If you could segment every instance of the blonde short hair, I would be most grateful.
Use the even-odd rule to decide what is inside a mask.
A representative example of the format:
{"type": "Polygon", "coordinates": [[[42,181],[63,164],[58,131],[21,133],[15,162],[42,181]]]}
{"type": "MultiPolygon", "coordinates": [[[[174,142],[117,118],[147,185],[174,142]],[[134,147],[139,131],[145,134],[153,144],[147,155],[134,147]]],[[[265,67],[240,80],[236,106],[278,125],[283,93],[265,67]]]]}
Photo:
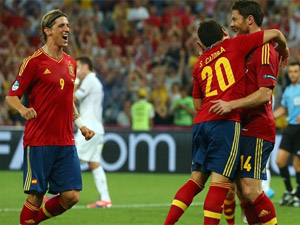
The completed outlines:
{"type": "Polygon", "coordinates": [[[44,28],[50,28],[55,24],[55,20],[60,17],[66,17],[67,19],[67,15],[62,12],[62,11],[58,9],[54,9],[47,12],[43,17],[41,22],[41,26],[43,37],[43,39],[46,43],[47,39],[47,36],[45,32],[44,33],[44,28]]]}

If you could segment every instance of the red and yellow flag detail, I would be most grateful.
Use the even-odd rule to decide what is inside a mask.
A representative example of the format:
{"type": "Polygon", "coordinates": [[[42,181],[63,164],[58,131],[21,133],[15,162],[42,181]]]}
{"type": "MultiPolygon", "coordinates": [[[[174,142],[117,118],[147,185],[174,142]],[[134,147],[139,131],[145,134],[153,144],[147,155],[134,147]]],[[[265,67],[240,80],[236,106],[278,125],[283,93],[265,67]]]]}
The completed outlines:
{"type": "Polygon", "coordinates": [[[32,182],[30,183],[35,184],[37,183],[37,179],[32,179],[32,182]]]}

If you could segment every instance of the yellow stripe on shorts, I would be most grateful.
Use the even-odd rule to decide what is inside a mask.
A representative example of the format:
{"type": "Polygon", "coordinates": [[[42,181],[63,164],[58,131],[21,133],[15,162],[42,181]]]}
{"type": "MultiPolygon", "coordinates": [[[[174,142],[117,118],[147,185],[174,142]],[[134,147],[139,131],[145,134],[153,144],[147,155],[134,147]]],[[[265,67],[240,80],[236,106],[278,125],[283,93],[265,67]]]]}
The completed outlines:
{"type": "Polygon", "coordinates": [[[236,160],[237,155],[238,151],[239,142],[240,132],[240,123],[235,122],[235,130],[234,139],[233,141],[231,150],[230,155],[227,161],[223,174],[224,176],[229,177],[233,168],[234,163],[236,160]]]}
{"type": "Polygon", "coordinates": [[[29,191],[30,189],[31,182],[32,178],[32,174],[30,160],[30,146],[27,146],[27,169],[26,178],[24,184],[24,188],[23,186],[24,191],[29,191]]]}
{"type": "Polygon", "coordinates": [[[256,141],[255,157],[254,168],[254,179],[260,179],[261,169],[262,157],[263,143],[263,139],[257,138],[256,141]]]}

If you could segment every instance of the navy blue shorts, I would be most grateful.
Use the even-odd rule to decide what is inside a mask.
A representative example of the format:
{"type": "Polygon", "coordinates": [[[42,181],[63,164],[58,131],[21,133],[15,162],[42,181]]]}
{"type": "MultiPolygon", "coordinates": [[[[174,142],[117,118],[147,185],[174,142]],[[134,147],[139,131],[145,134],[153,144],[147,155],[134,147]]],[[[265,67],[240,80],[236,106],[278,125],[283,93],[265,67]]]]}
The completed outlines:
{"type": "Polygon", "coordinates": [[[230,178],[233,178],[235,170],[237,166],[239,155],[239,139],[241,130],[240,123],[232,121],[220,120],[214,120],[196,124],[193,127],[192,161],[192,171],[201,171],[208,174],[214,172],[230,178]]]}
{"type": "Polygon", "coordinates": [[[240,158],[237,171],[237,177],[244,177],[257,179],[262,180],[267,180],[266,166],[267,162],[272,151],[274,147],[274,143],[259,138],[247,136],[241,136],[240,141],[240,158]]]}
{"type": "Polygon", "coordinates": [[[74,190],[82,190],[82,184],[80,164],[77,153],[76,146],[27,146],[24,150],[23,182],[23,187],[25,194],[31,191],[35,191],[44,195],[49,189],[48,193],[57,194],[65,191],[74,190]]]}

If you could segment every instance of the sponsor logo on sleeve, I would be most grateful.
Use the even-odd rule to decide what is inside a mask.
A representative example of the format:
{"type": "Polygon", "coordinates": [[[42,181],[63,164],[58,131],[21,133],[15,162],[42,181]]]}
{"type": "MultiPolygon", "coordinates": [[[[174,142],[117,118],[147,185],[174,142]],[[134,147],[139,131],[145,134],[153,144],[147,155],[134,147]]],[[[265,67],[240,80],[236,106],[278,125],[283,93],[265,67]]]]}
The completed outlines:
{"type": "Polygon", "coordinates": [[[268,74],[266,74],[262,76],[264,77],[262,78],[267,79],[272,79],[276,81],[276,77],[272,75],[268,74]]]}
{"type": "Polygon", "coordinates": [[[12,91],[14,91],[18,90],[20,83],[19,85],[19,81],[15,81],[12,87],[12,91]]]}

